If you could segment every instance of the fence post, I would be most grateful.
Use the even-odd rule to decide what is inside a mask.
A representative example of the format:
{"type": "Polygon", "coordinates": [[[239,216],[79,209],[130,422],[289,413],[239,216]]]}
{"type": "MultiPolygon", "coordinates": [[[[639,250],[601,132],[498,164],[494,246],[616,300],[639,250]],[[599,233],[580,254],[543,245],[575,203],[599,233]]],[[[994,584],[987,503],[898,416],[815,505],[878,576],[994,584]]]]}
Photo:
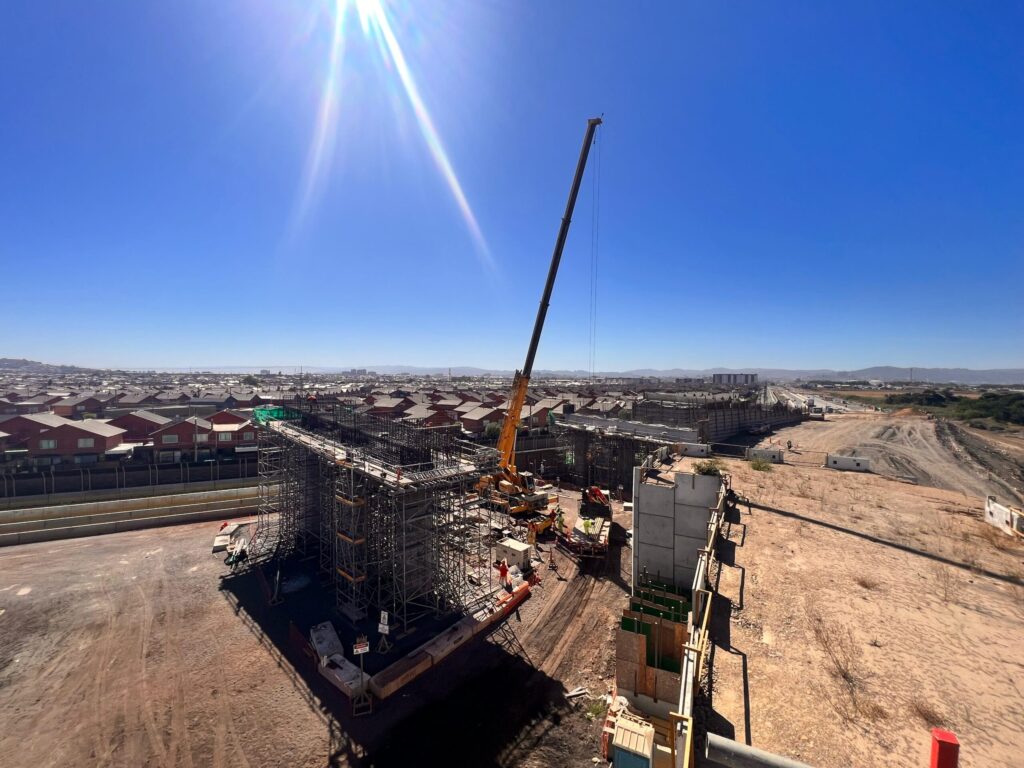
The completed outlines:
{"type": "Polygon", "coordinates": [[[930,768],[958,768],[959,741],[952,732],[937,728],[932,728],[932,744],[930,768]]]}

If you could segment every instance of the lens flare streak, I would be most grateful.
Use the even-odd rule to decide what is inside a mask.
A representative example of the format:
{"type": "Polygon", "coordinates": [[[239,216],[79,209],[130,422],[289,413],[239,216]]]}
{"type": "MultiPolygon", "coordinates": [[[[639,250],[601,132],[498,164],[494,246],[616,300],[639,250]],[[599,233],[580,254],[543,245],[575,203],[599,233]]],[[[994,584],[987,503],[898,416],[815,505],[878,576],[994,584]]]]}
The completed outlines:
{"type": "Polygon", "coordinates": [[[329,162],[333,154],[340,97],[338,91],[338,74],[344,51],[344,36],[345,0],[335,0],[334,25],[327,74],[322,91],[313,141],[307,156],[299,202],[293,220],[293,227],[298,226],[311,207],[319,189],[324,165],[329,162]]]}
{"type": "Polygon", "coordinates": [[[481,230],[451,163],[431,116],[420,94],[414,78],[392,28],[386,12],[379,0],[358,0],[357,5],[364,28],[375,29],[381,36],[414,112],[422,135],[440,172],[448,185],[481,256],[489,267],[493,268],[494,264],[481,230]]]}
{"type": "Polygon", "coordinates": [[[301,220],[316,196],[324,167],[332,156],[338,111],[338,76],[344,54],[344,19],[350,6],[354,5],[364,36],[376,43],[383,58],[392,64],[415,116],[419,130],[437,168],[444,179],[468,229],[482,263],[491,270],[495,265],[483,234],[420,92],[381,0],[334,0],[334,28],[327,76],[322,93],[314,138],[307,159],[297,220],[301,220]]]}

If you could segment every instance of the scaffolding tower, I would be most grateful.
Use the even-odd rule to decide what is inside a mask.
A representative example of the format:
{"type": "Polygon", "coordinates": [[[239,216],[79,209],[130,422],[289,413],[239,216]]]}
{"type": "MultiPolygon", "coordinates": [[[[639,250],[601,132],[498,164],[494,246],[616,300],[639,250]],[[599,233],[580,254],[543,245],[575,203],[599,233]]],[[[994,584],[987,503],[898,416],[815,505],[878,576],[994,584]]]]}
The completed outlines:
{"type": "Polygon", "coordinates": [[[482,474],[494,472],[499,457],[495,450],[463,441],[454,430],[419,427],[334,401],[310,401],[289,412],[294,418],[266,418],[259,444],[260,504],[249,562],[256,564],[298,556],[314,557],[324,578],[333,583],[337,612],[354,624],[367,618],[373,610],[385,610],[403,631],[420,616],[465,609],[491,583],[489,553],[485,540],[491,534],[491,513],[482,506],[473,489],[482,474]]]}

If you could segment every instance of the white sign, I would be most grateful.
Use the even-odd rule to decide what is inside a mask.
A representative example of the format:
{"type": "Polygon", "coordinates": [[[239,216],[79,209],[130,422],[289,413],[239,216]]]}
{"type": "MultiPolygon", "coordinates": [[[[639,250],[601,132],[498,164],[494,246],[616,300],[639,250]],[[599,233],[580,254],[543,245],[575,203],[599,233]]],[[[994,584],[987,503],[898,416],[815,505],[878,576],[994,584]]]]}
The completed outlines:
{"type": "Polygon", "coordinates": [[[353,649],[353,655],[359,655],[364,654],[369,652],[369,641],[354,644],[353,649]]]}
{"type": "Polygon", "coordinates": [[[380,618],[379,623],[385,625],[389,623],[388,618],[389,620],[388,612],[383,609],[380,613],[380,618]]]}
{"type": "Polygon", "coordinates": [[[384,623],[380,623],[378,629],[380,634],[386,635],[389,634],[389,628],[388,624],[384,623]]]}

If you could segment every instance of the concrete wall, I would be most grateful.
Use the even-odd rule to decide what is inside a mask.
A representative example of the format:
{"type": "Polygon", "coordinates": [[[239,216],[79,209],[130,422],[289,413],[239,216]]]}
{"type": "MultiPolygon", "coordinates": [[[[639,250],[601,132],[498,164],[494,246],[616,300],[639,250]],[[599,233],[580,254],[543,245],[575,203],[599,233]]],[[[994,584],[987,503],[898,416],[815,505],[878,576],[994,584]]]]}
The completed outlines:
{"type": "Polygon", "coordinates": [[[784,463],[784,453],[782,449],[776,448],[755,448],[751,447],[746,449],[746,457],[748,460],[759,459],[773,463],[780,464],[784,463]]]}
{"type": "Polygon", "coordinates": [[[673,445],[674,450],[681,455],[686,456],[693,456],[706,457],[710,455],[710,445],[702,443],[678,443],[673,445]]]}
{"type": "Polygon", "coordinates": [[[715,476],[675,473],[673,485],[641,481],[643,469],[636,468],[634,478],[634,492],[633,581],[638,584],[640,575],[646,572],[651,577],[671,583],[680,589],[689,589],[692,584],[701,549],[705,546],[711,507],[716,504],[721,486],[721,479],[715,476]]]}
{"type": "Polygon", "coordinates": [[[825,467],[842,470],[866,472],[870,472],[870,462],[868,458],[853,456],[843,456],[828,454],[827,453],[825,467]]]}
{"type": "Polygon", "coordinates": [[[258,500],[258,488],[240,488],[226,490],[110,501],[8,510],[0,511],[0,546],[4,546],[118,532],[166,525],[250,516],[257,512],[258,500]]]}

